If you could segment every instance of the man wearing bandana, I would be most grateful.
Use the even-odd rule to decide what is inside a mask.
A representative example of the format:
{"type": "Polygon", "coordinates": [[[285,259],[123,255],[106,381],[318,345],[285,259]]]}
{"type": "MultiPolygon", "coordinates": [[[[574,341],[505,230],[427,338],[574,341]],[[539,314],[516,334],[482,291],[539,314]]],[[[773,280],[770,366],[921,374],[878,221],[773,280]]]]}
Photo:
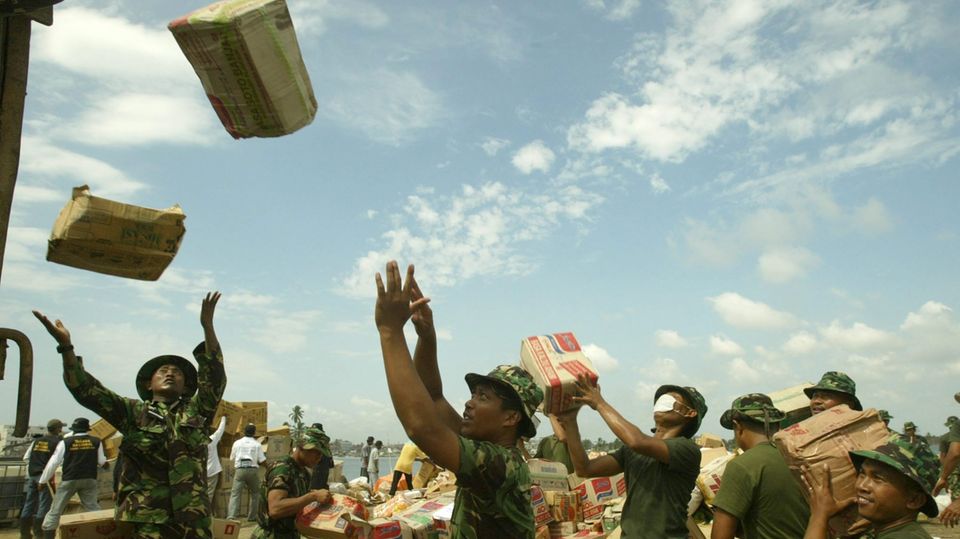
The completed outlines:
{"type": "Polygon", "coordinates": [[[582,445],[577,418],[578,409],[563,413],[558,418],[566,433],[568,447],[577,475],[584,477],[612,476],[624,472],[627,492],[621,519],[622,537],[626,539],[685,539],[689,536],[686,524],[688,503],[700,468],[701,453],[698,446],[690,439],[697,431],[707,410],[705,400],[695,388],[672,385],[661,386],[655,394],[653,437],[644,434],[641,429],[628,421],[603,398],[599,387],[586,376],[581,376],[577,384],[580,396],[573,399],[596,410],[612,431],[625,444],[617,452],[592,459],[588,458],[582,445]]]}

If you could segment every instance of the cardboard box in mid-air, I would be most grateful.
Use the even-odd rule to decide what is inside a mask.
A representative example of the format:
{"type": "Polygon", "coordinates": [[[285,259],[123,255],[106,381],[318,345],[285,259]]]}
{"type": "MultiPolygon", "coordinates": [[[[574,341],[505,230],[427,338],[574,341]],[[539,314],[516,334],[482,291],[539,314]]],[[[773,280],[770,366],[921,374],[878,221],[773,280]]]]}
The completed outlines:
{"type": "Polygon", "coordinates": [[[520,364],[533,378],[535,382],[544,392],[544,399],[540,408],[547,414],[557,414],[578,406],[571,398],[577,394],[576,382],[579,374],[585,374],[595,383],[598,377],[591,361],[582,351],[579,343],[572,332],[532,336],[521,340],[520,364]]]}
{"type": "Polygon", "coordinates": [[[309,77],[301,55],[292,19],[284,0],[224,0],[194,11],[169,23],[168,27],[199,78],[207,96],[227,132],[235,138],[260,137],[275,137],[291,133],[311,123],[318,108],[309,77]]]}

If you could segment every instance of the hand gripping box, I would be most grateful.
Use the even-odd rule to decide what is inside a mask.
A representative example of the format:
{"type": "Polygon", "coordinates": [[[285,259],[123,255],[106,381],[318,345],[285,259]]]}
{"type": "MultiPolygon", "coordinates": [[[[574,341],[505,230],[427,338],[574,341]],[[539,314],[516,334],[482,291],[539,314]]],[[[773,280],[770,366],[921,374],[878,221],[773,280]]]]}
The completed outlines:
{"type": "Polygon", "coordinates": [[[47,261],[109,275],[149,281],[157,280],[176,255],[185,233],[185,215],[179,206],[158,210],[126,204],[92,196],[87,185],[73,188],[71,199],[61,211],[54,225],[48,242],[47,261]]]}
{"type": "Polygon", "coordinates": [[[357,524],[351,521],[351,517],[368,518],[368,513],[365,507],[360,501],[347,496],[336,494],[331,494],[331,501],[322,505],[314,502],[303,508],[296,517],[296,528],[303,537],[325,539],[331,538],[338,539],[343,537],[358,538],[363,532],[363,528],[357,524]]]}
{"type": "MultiPolygon", "coordinates": [[[[886,443],[889,437],[889,432],[881,420],[876,410],[854,411],[844,404],[824,411],[776,433],[773,440],[798,483],[802,484],[800,467],[805,464],[811,467],[825,464],[830,468],[833,492],[836,499],[841,500],[853,497],[856,493],[855,484],[857,473],[848,455],[849,451],[875,448],[886,443]]],[[[844,536],[859,528],[858,508],[854,505],[829,520],[831,536],[844,536]]],[[[808,497],[806,488],[801,491],[808,497]]]]}
{"type": "Polygon", "coordinates": [[[224,0],[200,9],[169,23],[168,27],[198,76],[210,102],[228,133],[235,138],[260,137],[276,137],[293,132],[311,123],[317,110],[317,104],[309,77],[301,55],[292,20],[284,0],[224,0]]]}
{"type": "Polygon", "coordinates": [[[527,337],[521,342],[520,365],[531,374],[535,382],[544,392],[544,399],[541,408],[544,413],[557,414],[578,406],[570,400],[576,395],[576,381],[579,374],[587,374],[595,383],[598,376],[589,358],[583,353],[577,340],[573,334],[568,332],[527,337]]]}

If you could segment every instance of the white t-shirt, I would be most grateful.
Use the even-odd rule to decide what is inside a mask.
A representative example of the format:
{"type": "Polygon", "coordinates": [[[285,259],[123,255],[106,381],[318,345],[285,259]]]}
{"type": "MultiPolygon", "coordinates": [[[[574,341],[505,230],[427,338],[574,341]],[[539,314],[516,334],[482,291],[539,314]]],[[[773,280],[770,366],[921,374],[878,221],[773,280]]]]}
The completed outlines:
{"type": "Polygon", "coordinates": [[[379,473],[379,459],[380,453],[379,448],[373,447],[370,454],[368,465],[368,469],[374,472],[379,473]]]}
{"type": "Polygon", "coordinates": [[[225,430],[226,421],[226,417],[222,417],[218,428],[210,437],[210,442],[208,445],[207,472],[207,477],[211,477],[221,472],[222,468],[217,448],[221,440],[225,430]]]}
{"type": "Polygon", "coordinates": [[[231,460],[234,464],[235,468],[256,467],[267,459],[260,443],[254,437],[245,437],[234,442],[231,452],[231,460]]]}

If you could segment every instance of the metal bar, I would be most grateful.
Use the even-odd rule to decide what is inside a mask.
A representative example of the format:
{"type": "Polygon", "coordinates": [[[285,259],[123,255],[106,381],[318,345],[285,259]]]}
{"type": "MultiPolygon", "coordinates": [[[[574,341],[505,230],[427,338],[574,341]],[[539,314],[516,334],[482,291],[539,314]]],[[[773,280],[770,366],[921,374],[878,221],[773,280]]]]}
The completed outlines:
{"type": "Polygon", "coordinates": [[[7,328],[0,328],[0,339],[6,339],[17,343],[20,354],[20,367],[18,393],[18,397],[14,430],[14,436],[19,437],[25,436],[28,430],[31,404],[33,369],[33,354],[32,345],[28,337],[20,331],[7,328]]]}
{"type": "Polygon", "coordinates": [[[2,17],[3,33],[0,43],[0,53],[2,64],[2,84],[0,84],[0,276],[1,274],[14,191],[19,164],[23,115],[27,83],[31,29],[31,18],[23,15],[2,17]]]}

